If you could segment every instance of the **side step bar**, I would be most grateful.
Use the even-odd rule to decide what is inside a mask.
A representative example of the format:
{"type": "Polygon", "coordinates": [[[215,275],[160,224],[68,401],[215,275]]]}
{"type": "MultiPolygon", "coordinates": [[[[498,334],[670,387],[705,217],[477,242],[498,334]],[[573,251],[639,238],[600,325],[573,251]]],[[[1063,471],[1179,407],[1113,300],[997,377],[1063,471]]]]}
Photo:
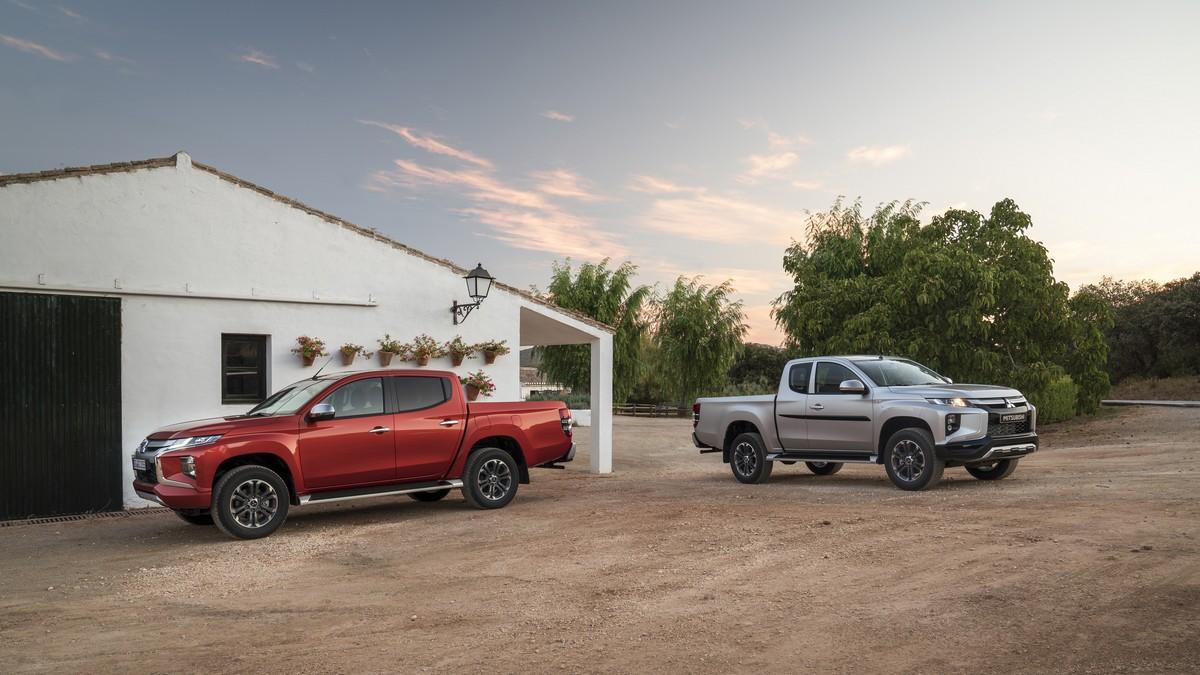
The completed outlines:
{"type": "Polygon", "coordinates": [[[459,479],[421,483],[395,484],[362,488],[324,492],[300,496],[300,504],[320,503],[356,499],[435,491],[454,488],[462,488],[463,482],[459,479]]]}
{"type": "Polygon", "coordinates": [[[775,452],[766,454],[765,459],[769,461],[801,461],[847,463],[877,463],[877,455],[866,453],[845,453],[814,451],[806,452],[775,452]]]}

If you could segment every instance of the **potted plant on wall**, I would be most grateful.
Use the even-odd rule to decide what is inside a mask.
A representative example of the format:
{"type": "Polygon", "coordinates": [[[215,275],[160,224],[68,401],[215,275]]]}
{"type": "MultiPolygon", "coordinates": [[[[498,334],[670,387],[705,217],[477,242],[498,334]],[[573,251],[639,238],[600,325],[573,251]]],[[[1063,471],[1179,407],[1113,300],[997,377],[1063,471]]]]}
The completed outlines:
{"type": "Polygon", "coordinates": [[[496,387],[490,377],[486,375],[482,369],[459,379],[465,388],[467,397],[469,401],[474,401],[481,395],[487,397],[491,396],[496,387]]]}
{"type": "Polygon", "coordinates": [[[477,350],[483,353],[486,365],[494,363],[497,356],[508,354],[510,350],[506,345],[506,341],[489,341],[481,343],[475,346],[477,350]]]}
{"type": "Polygon", "coordinates": [[[297,340],[298,347],[292,349],[291,351],[301,356],[304,368],[312,366],[316,358],[329,355],[325,350],[325,344],[322,339],[306,336],[299,336],[297,340]]]}
{"type": "Polygon", "coordinates": [[[402,360],[406,359],[410,348],[408,344],[402,343],[391,338],[389,334],[385,334],[383,338],[378,340],[379,347],[378,351],[382,367],[388,367],[394,357],[399,356],[402,360]]]}
{"type": "Polygon", "coordinates": [[[356,356],[361,355],[365,358],[369,358],[372,354],[360,345],[349,343],[345,343],[339,349],[342,359],[343,366],[349,366],[353,364],[356,356]]]}
{"type": "Polygon", "coordinates": [[[421,334],[414,339],[410,348],[411,359],[416,361],[418,366],[426,366],[431,358],[437,358],[445,355],[445,348],[433,338],[426,334],[421,334]]]}
{"type": "Polygon", "coordinates": [[[445,344],[444,348],[451,358],[452,366],[460,366],[465,358],[470,357],[475,351],[475,346],[465,343],[460,336],[457,336],[445,344]]]}

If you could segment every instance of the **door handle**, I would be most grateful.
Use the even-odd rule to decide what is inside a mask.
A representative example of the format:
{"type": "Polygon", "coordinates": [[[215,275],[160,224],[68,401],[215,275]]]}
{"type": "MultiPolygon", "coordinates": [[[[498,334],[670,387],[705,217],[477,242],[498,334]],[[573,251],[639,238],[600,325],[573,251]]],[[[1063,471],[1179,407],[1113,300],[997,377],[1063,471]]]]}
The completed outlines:
{"type": "Polygon", "coordinates": [[[438,426],[448,427],[453,426],[459,424],[459,420],[451,419],[447,419],[440,422],[438,426]]]}
{"type": "Polygon", "coordinates": [[[368,431],[368,433],[379,434],[383,434],[383,433],[391,431],[391,429],[387,427],[377,426],[368,431]]]}
{"type": "Polygon", "coordinates": [[[822,404],[818,403],[814,404],[810,407],[815,410],[821,410],[825,407],[822,404]]]}

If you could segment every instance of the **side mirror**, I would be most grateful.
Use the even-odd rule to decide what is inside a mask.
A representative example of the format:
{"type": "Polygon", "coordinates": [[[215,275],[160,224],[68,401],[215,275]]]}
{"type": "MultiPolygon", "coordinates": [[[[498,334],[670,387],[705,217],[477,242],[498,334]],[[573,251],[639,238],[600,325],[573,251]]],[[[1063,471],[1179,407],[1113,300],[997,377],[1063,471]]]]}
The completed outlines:
{"type": "Polygon", "coordinates": [[[953,380],[950,378],[942,375],[942,379],[948,384],[953,384],[953,380]]]}
{"type": "Polygon", "coordinates": [[[311,422],[315,421],[331,419],[335,417],[336,411],[333,405],[329,403],[318,403],[311,408],[306,418],[311,422]]]}
{"type": "Polygon", "coordinates": [[[839,386],[839,392],[846,394],[865,394],[867,390],[865,385],[862,381],[855,379],[842,381],[839,386]]]}

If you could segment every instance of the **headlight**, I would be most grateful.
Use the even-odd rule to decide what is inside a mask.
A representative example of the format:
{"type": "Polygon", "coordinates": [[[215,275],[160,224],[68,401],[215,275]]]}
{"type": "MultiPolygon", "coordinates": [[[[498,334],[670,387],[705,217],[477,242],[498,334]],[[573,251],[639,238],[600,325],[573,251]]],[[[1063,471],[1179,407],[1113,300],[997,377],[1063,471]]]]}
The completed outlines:
{"type": "Polygon", "coordinates": [[[201,446],[214,443],[222,437],[221,435],[209,435],[211,436],[190,437],[171,440],[167,445],[163,446],[163,451],[201,446]]]}
{"type": "Polygon", "coordinates": [[[967,401],[962,398],[926,398],[931,403],[942,405],[947,405],[955,407],[967,407],[968,405],[967,401]]]}

